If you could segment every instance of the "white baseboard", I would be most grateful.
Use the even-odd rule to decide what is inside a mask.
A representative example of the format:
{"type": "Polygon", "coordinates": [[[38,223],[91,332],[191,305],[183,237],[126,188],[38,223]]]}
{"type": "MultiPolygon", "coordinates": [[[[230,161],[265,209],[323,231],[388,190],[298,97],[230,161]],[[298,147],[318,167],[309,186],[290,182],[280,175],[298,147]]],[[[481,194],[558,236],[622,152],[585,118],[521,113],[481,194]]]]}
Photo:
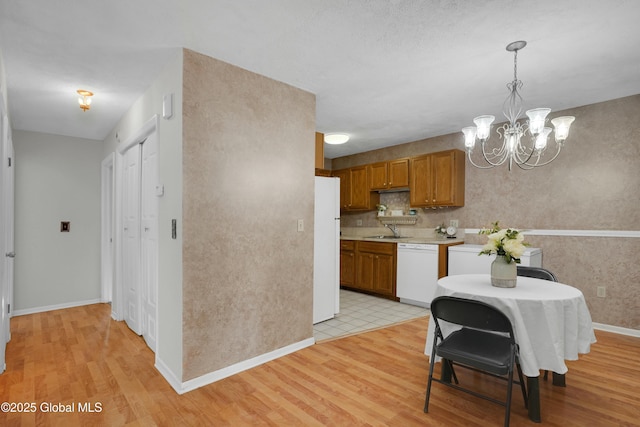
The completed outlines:
{"type": "Polygon", "coordinates": [[[11,313],[11,317],[38,313],[56,310],[69,308],[99,303],[103,303],[100,298],[95,298],[97,299],[89,300],[72,302],[53,305],[47,306],[24,309],[16,310],[11,313]]]}
{"type": "Polygon", "coordinates": [[[603,324],[597,323],[593,323],[594,329],[599,330],[620,334],[625,335],[636,337],[640,337],[640,330],[633,329],[603,324]]]}
{"type": "Polygon", "coordinates": [[[185,382],[180,383],[173,373],[163,364],[161,360],[156,359],[156,367],[179,395],[223,379],[233,375],[252,368],[315,344],[315,339],[312,337],[307,339],[255,357],[209,373],[185,382]]]}
{"type": "Polygon", "coordinates": [[[178,394],[183,394],[182,388],[182,384],[180,380],[170,368],[160,359],[156,352],[155,367],[161,374],[165,379],[178,394]]]}
{"type": "Polygon", "coordinates": [[[430,303],[404,298],[400,298],[400,302],[403,303],[411,305],[417,306],[428,309],[430,308],[430,303]]]}

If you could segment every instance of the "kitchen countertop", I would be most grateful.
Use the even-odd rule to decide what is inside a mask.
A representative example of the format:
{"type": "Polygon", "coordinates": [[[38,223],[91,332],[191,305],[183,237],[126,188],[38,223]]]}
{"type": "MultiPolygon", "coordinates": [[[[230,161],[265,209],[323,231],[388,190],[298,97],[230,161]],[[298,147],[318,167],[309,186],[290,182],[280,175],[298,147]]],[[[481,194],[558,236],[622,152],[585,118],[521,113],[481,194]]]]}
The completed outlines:
{"type": "Polygon", "coordinates": [[[346,236],[344,235],[339,237],[342,240],[351,240],[366,241],[379,242],[402,243],[412,243],[431,244],[442,245],[456,243],[464,243],[464,238],[445,238],[423,237],[410,237],[388,238],[353,236],[346,236]]]}

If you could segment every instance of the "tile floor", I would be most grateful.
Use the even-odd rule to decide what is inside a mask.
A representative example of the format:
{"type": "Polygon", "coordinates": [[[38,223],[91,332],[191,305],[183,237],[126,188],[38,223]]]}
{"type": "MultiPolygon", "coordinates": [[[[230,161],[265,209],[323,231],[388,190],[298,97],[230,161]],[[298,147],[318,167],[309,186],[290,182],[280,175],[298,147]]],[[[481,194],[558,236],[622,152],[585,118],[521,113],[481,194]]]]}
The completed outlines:
{"type": "Polygon", "coordinates": [[[346,290],[340,290],[340,313],[334,318],[314,325],[314,337],[316,342],[390,325],[396,323],[428,315],[428,309],[346,290]]]}

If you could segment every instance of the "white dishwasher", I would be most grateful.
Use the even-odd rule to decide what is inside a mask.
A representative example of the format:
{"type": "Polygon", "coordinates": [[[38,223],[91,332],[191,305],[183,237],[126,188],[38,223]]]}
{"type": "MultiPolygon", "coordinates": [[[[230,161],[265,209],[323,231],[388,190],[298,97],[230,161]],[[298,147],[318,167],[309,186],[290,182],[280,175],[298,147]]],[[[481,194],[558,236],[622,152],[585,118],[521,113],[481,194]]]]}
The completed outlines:
{"type": "Polygon", "coordinates": [[[404,243],[397,243],[397,262],[396,295],[402,302],[428,308],[435,292],[438,278],[438,245],[430,244],[404,243]]]}

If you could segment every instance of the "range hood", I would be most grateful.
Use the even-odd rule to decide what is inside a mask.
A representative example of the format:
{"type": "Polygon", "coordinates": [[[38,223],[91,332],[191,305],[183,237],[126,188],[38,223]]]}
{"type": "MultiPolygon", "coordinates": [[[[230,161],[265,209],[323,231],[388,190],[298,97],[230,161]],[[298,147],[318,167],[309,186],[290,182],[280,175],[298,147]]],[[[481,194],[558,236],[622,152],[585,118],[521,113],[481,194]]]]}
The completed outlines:
{"type": "Polygon", "coordinates": [[[397,187],[399,188],[386,189],[380,190],[376,190],[376,192],[381,193],[389,193],[404,192],[408,192],[410,191],[409,187],[397,187]]]}

